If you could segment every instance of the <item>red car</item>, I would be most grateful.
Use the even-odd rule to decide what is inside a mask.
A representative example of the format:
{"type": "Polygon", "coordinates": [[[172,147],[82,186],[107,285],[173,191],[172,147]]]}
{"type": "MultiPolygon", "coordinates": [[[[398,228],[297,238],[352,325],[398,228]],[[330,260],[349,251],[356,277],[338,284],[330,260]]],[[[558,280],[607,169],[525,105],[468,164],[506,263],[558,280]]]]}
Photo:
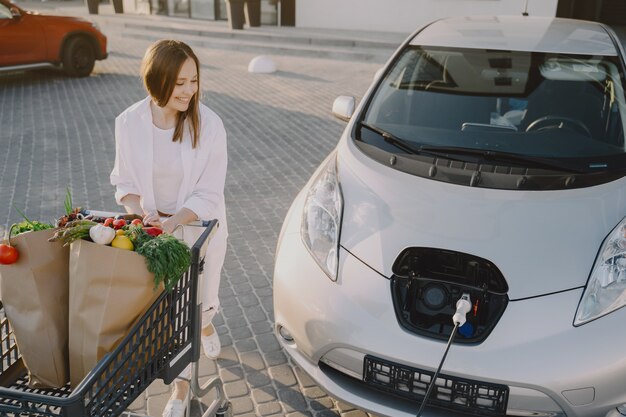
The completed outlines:
{"type": "Polygon", "coordinates": [[[0,71],[10,71],[48,67],[62,67],[65,73],[71,76],[80,77],[88,76],[92,71],[96,60],[101,60],[107,57],[106,36],[92,23],[83,19],[72,17],[43,15],[38,13],[24,10],[6,0],[0,0],[0,71]]]}

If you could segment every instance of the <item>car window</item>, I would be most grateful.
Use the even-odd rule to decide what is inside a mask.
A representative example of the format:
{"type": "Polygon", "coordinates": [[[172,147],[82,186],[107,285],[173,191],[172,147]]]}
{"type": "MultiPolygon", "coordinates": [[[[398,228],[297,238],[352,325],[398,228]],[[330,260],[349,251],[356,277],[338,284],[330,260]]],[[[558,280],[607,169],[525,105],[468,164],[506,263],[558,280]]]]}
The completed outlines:
{"type": "Polygon", "coordinates": [[[415,46],[408,46],[387,72],[368,104],[361,121],[417,147],[426,146],[457,147],[510,153],[537,157],[591,159],[596,165],[598,156],[625,156],[624,125],[626,118],[623,72],[616,56],[588,56],[546,53],[415,46]]]}
{"type": "Polygon", "coordinates": [[[11,19],[13,18],[10,10],[8,7],[1,3],[0,4],[0,19],[11,19]]]}

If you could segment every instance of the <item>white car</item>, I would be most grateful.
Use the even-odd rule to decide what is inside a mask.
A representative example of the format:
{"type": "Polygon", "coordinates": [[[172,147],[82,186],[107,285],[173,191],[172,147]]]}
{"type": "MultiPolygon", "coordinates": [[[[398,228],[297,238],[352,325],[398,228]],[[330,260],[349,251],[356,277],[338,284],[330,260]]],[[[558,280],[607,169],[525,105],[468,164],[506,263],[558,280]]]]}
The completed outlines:
{"type": "Polygon", "coordinates": [[[626,415],[626,273],[626,149],[623,126],[626,120],[624,51],[615,34],[602,24],[554,18],[512,16],[451,18],[435,22],[415,32],[396,52],[355,109],[353,98],[338,97],[333,112],[350,122],[339,142],[295,200],[288,213],[279,238],[274,275],[274,311],[277,337],[296,363],[331,395],[377,415],[399,417],[416,415],[453,332],[453,315],[458,312],[462,318],[422,416],[559,416],[600,417],[626,415]],[[470,297],[463,312],[456,309],[461,296],[470,297]]]}

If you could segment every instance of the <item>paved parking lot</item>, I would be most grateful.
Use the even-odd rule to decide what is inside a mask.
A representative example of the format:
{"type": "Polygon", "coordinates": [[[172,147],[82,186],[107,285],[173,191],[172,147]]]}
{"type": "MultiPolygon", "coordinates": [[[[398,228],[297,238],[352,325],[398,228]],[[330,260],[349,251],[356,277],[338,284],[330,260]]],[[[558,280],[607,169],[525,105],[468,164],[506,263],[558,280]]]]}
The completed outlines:
{"type": "MultiPolygon", "coordinates": [[[[201,75],[202,100],[223,118],[228,133],[229,165],[226,192],[230,233],[229,247],[220,292],[222,310],[216,321],[223,347],[221,357],[215,363],[202,358],[201,373],[203,377],[220,374],[237,416],[363,416],[367,415],[329,397],[289,361],[272,332],[272,276],[274,249],[282,220],[293,198],[317,165],[335,145],[344,125],[330,114],[334,97],[344,94],[362,96],[380,64],[306,58],[273,56],[280,70],[273,75],[255,75],[247,73],[247,66],[255,53],[195,48],[202,64],[201,75]]],[[[96,209],[117,210],[109,177],[114,157],[114,117],[128,106],[146,96],[138,74],[140,60],[150,41],[131,38],[102,26],[109,39],[109,58],[96,64],[95,74],[85,79],[71,79],[51,70],[0,75],[0,228],[20,220],[14,207],[21,209],[32,219],[51,220],[62,214],[65,189],[71,189],[75,205],[96,209]]],[[[167,388],[157,381],[131,408],[138,413],[159,416],[169,396],[167,388]]],[[[197,403],[192,415],[200,415],[197,403]]]]}

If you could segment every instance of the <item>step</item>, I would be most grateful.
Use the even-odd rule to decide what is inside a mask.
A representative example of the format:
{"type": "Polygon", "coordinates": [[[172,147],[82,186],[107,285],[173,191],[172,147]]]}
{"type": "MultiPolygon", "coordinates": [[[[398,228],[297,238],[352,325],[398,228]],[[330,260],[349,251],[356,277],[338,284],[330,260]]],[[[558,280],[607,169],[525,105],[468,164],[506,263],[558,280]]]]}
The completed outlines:
{"type": "MultiPolygon", "coordinates": [[[[256,54],[279,55],[284,55],[352,61],[382,63],[386,62],[394,51],[393,49],[378,49],[353,47],[347,48],[313,45],[288,43],[288,42],[254,40],[231,38],[224,38],[202,35],[185,34],[180,38],[191,46],[234,51],[247,52],[256,54]]],[[[108,36],[115,36],[152,41],[163,39],[163,31],[123,29],[108,36]]]]}
{"type": "Polygon", "coordinates": [[[98,15],[95,19],[101,25],[121,27],[134,30],[154,31],[186,35],[205,36],[213,38],[236,39],[255,41],[288,43],[326,47],[359,48],[367,48],[386,51],[396,49],[406,36],[398,33],[367,33],[352,31],[326,31],[310,29],[264,26],[239,30],[231,30],[226,22],[206,21],[191,19],[144,15],[131,17],[127,15],[103,16],[98,15]]]}
{"type": "Polygon", "coordinates": [[[271,42],[302,44],[325,46],[351,48],[349,47],[383,49],[385,50],[394,49],[398,46],[398,42],[392,42],[351,39],[323,36],[318,35],[314,37],[307,33],[301,34],[297,34],[294,30],[278,32],[250,29],[235,31],[226,28],[223,30],[214,26],[205,29],[196,27],[188,27],[191,25],[171,24],[166,27],[156,25],[145,22],[125,22],[124,26],[129,29],[159,31],[166,31],[181,34],[215,37],[230,39],[238,39],[271,42]]]}

